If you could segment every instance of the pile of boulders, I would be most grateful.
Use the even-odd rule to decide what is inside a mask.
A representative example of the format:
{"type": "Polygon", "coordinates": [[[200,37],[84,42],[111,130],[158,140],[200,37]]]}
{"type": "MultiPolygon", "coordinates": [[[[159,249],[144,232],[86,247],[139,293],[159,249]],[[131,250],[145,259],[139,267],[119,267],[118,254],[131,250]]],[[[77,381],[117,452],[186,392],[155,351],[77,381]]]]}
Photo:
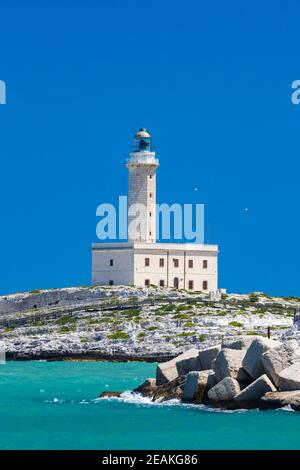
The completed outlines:
{"type": "Polygon", "coordinates": [[[251,408],[270,409],[278,408],[289,405],[296,410],[300,410],[300,349],[297,341],[293,339],[282,342],[260,336],[242,336],[234,338],[225,338],[221,345],[202,350],[192,349],[167,362],[157,365],[156,379],[148,379],[133,391],[149,397],[156,401],[162,401],[176,398],[185,403],[204,404],[227,409],[251,408]]]}

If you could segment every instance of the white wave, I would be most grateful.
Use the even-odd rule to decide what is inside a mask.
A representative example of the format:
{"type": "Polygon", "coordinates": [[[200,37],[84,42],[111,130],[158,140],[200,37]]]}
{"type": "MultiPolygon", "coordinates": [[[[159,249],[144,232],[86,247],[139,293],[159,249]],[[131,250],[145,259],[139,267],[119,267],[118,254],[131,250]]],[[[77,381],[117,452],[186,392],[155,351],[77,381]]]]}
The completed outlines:
{"type": "Polygon", "coordinates": [[[154,401],[150,398],[134,392],[130,391],[124,391],[120,397],[104,397],[96,399],[95,401],[100,401],[104,400],[111,401],[120,402],[132,404],[140,406],[148,406],[171,407],[176,407],[193,409],[206,412],[225,413],[242,413],[252,411],[244,409],[234,410],[227,410],[215,408],[205,405],[201,404],[183,403],[177,399],[172,399],[164,401],[158,400],[154,401]]]}

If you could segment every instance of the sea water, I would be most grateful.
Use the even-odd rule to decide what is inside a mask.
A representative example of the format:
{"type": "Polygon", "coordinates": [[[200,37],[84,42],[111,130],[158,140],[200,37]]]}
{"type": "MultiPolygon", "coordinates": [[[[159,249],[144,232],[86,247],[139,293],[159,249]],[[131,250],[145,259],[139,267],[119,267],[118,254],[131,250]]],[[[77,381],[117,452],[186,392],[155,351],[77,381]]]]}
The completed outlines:
{"type": "Polygon", "coordinates": [[[182,405],[176,401],[162,404],[154,404],[149,400],[128,392],[148,377],[155,376],[155,364],[137,363],[63,362],[31,362],[8,362],[0,366],[0,449],[300,449],[300,414],[287,409],[262,412],[256,410],[229,412],[214,410],[206,407],[182,405]],[[104,390],[127,391],[120,399],[98,399],[99,394],[104,390]]]}

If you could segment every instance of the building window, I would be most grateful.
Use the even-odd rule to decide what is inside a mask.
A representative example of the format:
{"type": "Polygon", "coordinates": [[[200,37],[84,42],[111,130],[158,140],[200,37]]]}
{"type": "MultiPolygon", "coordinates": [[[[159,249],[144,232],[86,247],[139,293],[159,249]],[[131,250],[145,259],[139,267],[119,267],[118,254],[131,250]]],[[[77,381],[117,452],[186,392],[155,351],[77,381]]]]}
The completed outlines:
{"type": "Polygon", "coordinates": [[[150,284],[150,280],[149,279],[145,279],[145,286],[149,286],[150,284]]]}
{"type": "Polygon", "coordinates": [[[173,284],[174,288],[178,289],[179,285],[179,280],[176,276],[173,281],[173,284]]]}
{"type": "Polygon", "coordinates": [[[152,212],[149,212],[149,216],[152,217],[152,212]]]}
{"type": "Polygon", "coordinates": [[[189,268],[193,268],[193,260],[189,260],[188,262],[188,266],[189,268]]]}
{"type": "Polygon", "coordinates": [[[164,287],[165,285],[165,281],[164,280],[160,280],[159,283],[160,287],[164,287]]]}
{"type": "Polygon", "coordinates": [[[151,192],[149,195],[149,196],[151,199],[153,195],[152,194],[151,192]]]}
{"type": "Polygon", "coordinates": [[[149,178],[152,179],[152,174],[149,174],[149,178]]]}
{"type": "Polygon", "coordinates": [[[153,235],[152,234],[151,230],[149,233],[149,236],[153,235]]]}
{"type": "Polygon", "coordinates": [[[208,261],[207,260],[203,260],[203,267],[205,270],[208,266],[208,261]]]}
{"type": "Polygon", "coordinates": [[[175,268],[179,267],[179,260],[174,258],[173,261],[174,266],[175,268]]]}
{"type": "Polygon", "coordinates": [[[145,258],[145,266],[148,267],[150,266],[150,258],[145,258]]]}
{"type": "Polygon", "coordinates": [[[207,281],[203,281],[203,286],[202,284],[203,290],[207,290],[208,288],[208,282],[207,281]]]}
{"type": "Polygon", "coordinates": [[[110,259],[110,266],[113,266],[113,259],[110,259]]]}
{"type": "Polygon", "coordinates": [[[164,258],[160,258],[159,261],[159,265],[160,267],[164,267],[164,258]]]}
{"type": "Polygon", "coordinates": [[[194,288],[194,283],[191,279],[188,283],[188,286],[189,290],[193,290],[194,288]]]}
{"type": "Polygon", "coordinates": [[[114,281],[113,280],[109,280],[109,285],[112,286],[114,285],[114,281]]]}

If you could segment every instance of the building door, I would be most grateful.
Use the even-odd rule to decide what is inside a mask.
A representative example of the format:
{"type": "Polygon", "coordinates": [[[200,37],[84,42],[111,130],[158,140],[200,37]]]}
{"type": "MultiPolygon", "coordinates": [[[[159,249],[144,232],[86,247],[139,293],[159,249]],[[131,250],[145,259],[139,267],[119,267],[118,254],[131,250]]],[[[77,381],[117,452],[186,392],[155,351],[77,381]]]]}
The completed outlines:
{"type": "Polygon", "coordinates": [[[178,289],[179,285],[179,279],[176,277],[175,277],[173,282],[174,288],[178,289]]]}

